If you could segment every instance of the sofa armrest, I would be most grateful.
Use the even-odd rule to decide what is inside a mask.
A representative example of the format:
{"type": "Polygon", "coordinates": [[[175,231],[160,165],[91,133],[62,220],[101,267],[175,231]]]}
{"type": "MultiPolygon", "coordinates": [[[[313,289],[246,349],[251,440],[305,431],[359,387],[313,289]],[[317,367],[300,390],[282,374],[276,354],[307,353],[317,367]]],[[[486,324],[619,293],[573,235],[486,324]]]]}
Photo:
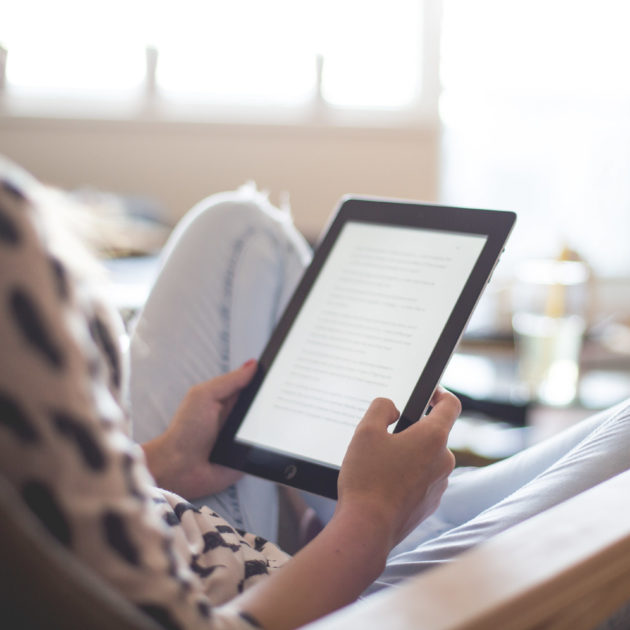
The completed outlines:
{"type": "Polygon", "coordinates": [[[609,480],[506,531],[448,564],[413,578],[399,587],[387,589],[308,626],[313,630],[387,629],[392,630],[430,629],[435,630],[520,630],[546,628],[580,630],[592,629],[630,600],[630,470],[609,480]]]}

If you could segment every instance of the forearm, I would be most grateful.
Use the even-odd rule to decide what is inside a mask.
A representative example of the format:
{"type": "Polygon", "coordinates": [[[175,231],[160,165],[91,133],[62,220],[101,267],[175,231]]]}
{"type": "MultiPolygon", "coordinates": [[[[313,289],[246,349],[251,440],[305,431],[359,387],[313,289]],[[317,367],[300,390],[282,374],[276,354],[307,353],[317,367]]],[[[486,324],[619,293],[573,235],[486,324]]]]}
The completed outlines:
{"type": "Polygon", "coordinates": [[[387,528],[382,526],[381,519],[341,510],[337,512],[326,528],[306,547],[297,554],[285,567],[238,598],[234,603],[240,609],[252,615],[264,628],[278,630],[298,627],[353,602],[373,580],[382,572],[391,542],[387,528]]]}

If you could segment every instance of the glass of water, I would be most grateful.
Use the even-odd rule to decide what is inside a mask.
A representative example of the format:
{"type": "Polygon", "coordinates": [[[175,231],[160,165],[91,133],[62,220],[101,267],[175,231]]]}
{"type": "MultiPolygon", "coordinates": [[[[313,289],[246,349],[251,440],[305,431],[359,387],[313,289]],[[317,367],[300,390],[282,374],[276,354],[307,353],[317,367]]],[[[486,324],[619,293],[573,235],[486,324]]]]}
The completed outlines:
{"type": "Polygon", "coordinates": [[[580,356],[586,325],[586,316],[589,270],[584,262],[572,260],[541,260],[524,263],[519,270],[513,290],[513,316],[512,321],[518,359],[518,371],[520,381],[530,397],[546,404],[558,406],[568,405],[575,399],[578,389],[580,356]]]}

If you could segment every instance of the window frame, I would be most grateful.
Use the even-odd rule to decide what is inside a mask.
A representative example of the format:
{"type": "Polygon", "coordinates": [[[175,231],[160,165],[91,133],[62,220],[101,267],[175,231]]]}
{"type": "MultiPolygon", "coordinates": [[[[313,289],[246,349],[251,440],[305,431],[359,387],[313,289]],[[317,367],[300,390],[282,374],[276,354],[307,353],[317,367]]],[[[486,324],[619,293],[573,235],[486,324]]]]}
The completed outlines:
{"type": "Polygon", "coordinates": [[[439,64],[442,0],[417,0],[422,6],[422,24],[420,30],[421,77],[417,97],[407,106],[396,108],[364,108],[335,106],[326,102],[322,96],[321,81],[316,85],[312,98],[304,103],[289,105],[261,103],[232,103],[228,105],[215,102],[211,99],[196,102],[170,99],[161,94],[156,81],[156,50],[150,46],[145,49],[145,75],[143,84],[136,89],[107,94],[76,93],[69,96],[49,89],[29,90],[11,86],[6,79],[6,62],[10,52],[0,44],[0,117],[7,119],[66,119],[132,122],[155,121],[173,123],[205,123],[283,126],[385,128],[421,128],[439,125],[438,107],[440,94],[439,64]]]}

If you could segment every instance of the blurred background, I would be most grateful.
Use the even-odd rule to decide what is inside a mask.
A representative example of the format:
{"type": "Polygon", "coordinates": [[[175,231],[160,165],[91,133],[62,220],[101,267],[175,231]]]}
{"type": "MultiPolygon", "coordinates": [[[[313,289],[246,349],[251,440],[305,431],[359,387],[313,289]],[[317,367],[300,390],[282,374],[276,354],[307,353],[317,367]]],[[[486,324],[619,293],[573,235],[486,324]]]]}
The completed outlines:
{"type": "Polygon", "coordinates": [[[502,344],[517,356],[512,371],[499,363],[452,366],[450,376],[458,387],[478,378],[471,392],[481,398],[521,399],[565,408],[596,409],[630,394],[630,36],[630,3],[622,0],[445,0],[108,0],[0,0],[0,152],[51,184],[70,190],[118,219],[122,237],[106,253],[155,253],[177,218],[203,197],[253,181],[279,205],[290,205],[296,224],[313,243],[342,195],[350,192],[476,207],[515,210],[520,217],[500,266],[470,325],[466,338],[473,354],[488,358],[502,344]],[[558,357],[578,369],[564,398],[546,398],[544,382],[558,357]],[[509,385],[501,390],[497,371],[510,374],[509,385]],[[571,269],[549,263],[575,263],[571,269]]]}

